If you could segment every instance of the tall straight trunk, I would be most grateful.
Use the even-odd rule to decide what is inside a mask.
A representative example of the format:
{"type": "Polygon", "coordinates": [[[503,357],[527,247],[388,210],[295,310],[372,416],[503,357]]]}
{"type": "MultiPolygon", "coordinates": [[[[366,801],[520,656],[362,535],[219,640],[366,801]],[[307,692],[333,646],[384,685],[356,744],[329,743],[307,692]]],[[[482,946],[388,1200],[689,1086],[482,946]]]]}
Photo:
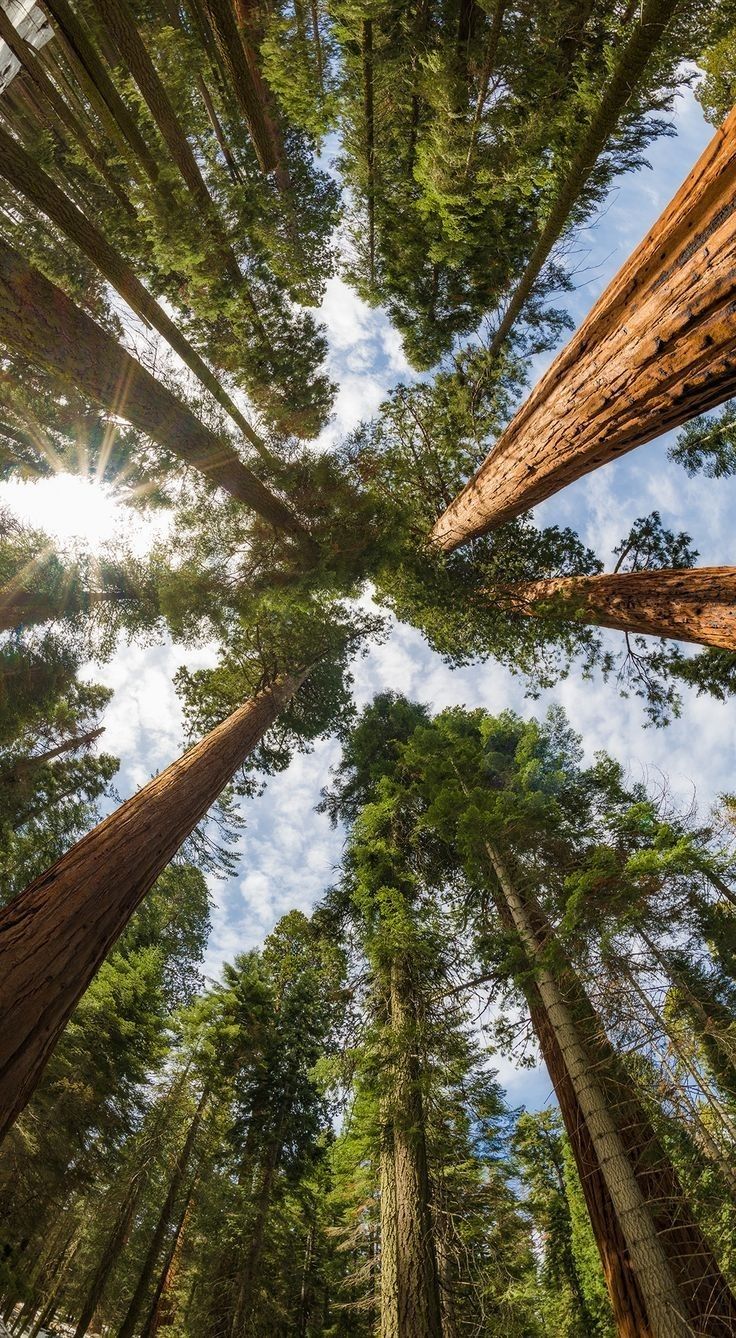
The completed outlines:
{"type": "Polygon", "coordinates": [[[69,240],[86,255],[135,312],[161,334],[171,347],[229,415],[261,456],[270,461],[271,457],[265,445],[201,357],[165,311],[139,280],[134,270],[98,229],[47,175],[17,141],[0,128],[0,173],[14,188],[27,198],[57,226],[69,240]]]}
{"type": "Polygon", "coordinates": [[[119,591],[86,591],[80,599],[72,600],[62,591],[58,598],[35,595],[26,589],[6,590],[0,590],[0,631],[13,630],[20,627],[35,626],[84,611],[84,613],[97,606],[121,601],[128,596],[119,591]]]}
{"type": "Polygon", "coordinates": [[[184,1233],[189,1216],[197,1178],[196,1173],[186,1190],[180,1214],[156,1284],[148,1314],[140,1330],[140,1338],[154,1338],[159,1329],[162,1309],[162,1301],[170,1289],[173,1276],[177,1270],[176,1262],[181,1250],[184,1233]]]}
{"type": "Polygon", "coordinates": [[[736,568],[704,567],[692,569],[665,569],[553,578],[514,586],[504,597],[513,609],[528,616],[547,616],[568,621],[578,621],[624,631],[664,637],[736,651],[736,568]]]}
{"type": "Polygon", "coordinates": [[[489,89],[491,77],[495,69],[504,15],[509,0],[495,0],[486,50],[471,130],[464,174],[464,179],[467,180],[489,89]]]}
{"type": "Polygon", "coordinates": [[[53,370],[110,413],[122,417],[255,511],[273,525],[304,537],[304,526],[285,504],[272,494],[235,454],[226,441],[206,428],[191,411],[60,290],[0,239],[0,336],[6,346],[53,370]]]}
{"type": "Polygon", "coordinates": [[[409,962],[397,957],[391,964],[390,995],[390,1028],[396,1033],[398,1056],[394,1063],[390,1104],[391,1108],[396,1220],[396,1281],[399,1338],[442,1338],[441,1300],[431,1204],[431,1194],[427,1155],[425,1124],[418,1057],[411,1038],[417,1022],[409,962]]]}
{"type": "Polygon", "coordinates": [[[393,1124],[389,1110],[382,1111],[379,1159],[380,1258],[380,1338],[400,1338],[398,1311],[398,1268],[396,1183],[394,1153],[393,1124]]]}
{"type": "Polygon", "coordinates": [[[160,186],[160,174],[154,155],[146,143],[131,112],[118,92],[102,60],[98,54],[83,22],[67,0],[42,0],[43,6],[57,24],[65,46],[83,79],[85,92],[106,124],[111,127],[114,135],[121,138],[150,181],[156,186],[160,186]]]}
{"type": "Polygon", "coordinates": [[[483,465],[433,527],[432,538],[447,552],[526,510],[588,472],[726,400],[736,392],[736,339],[732,311],[736,293],[736,109],[724,122],[669,205],[617,275],[499,439],[483,465]]]}
{"type": "MultiPolygon", "coordinates": [[[[241,1334],[248,1332],[249,1324],[254,1312],[257,1283],[264,1248],[266,1232],[278,1164],[281,1158],[282,1146],[280,1131],[269,1144],[260,1170],[259,1183],[255,1204],[255,1213],[245,1251],[238,1272],[238,1292],[231,1327],[232,1338],[240,1338],[241,1334]]],[[[250,1159],[246,1151],[246,1162],[250,1159]]]]}
{"type": "Polygon", "coordinates": [[[37,88],[42,98],[65,130],[77,141],[87,157],[129,216],[135,217],[135,211],[128,198],[108,166],[102,153],[93,143],[85,127],[58,91],[46,72],[35,48],[21,36],[10,21],[4,10],[0,6],[0,36],[20,62],[28,77],[37,88]]]}
{"type": "Polygon", "coordinates": [[[241,706],[197,744],[117,809],[0,912],[0,1011],[5,1019],[0,1039],[0,1139],[31,1097],[59,1036],[78,1001],[140,903],[166,865],[258,743],[307,676],[307,672],[280,680],[241,706]]]}
{"type": "Polygon", "coordinates": [[[247,59],[230,0],[202,0],[202,6],[215,37],[221,59],[237,102],[245,119],[260,169],[266,173],[278,167],[278,156],[268,124],[268,115],[262,82],[256,80],[247,59]]]}
{"type": "Polygon", "coordinates": [[[189,1125],[184,1142],[177,1155],[165,1198],[127,1311],[117,1333],[117,1338],[132,1338],[158,1262],[166,1236],[170,1228],[180,1193],[195,1146],[204,1113],[210,1094],[209,1089],[205,1087],[192,1120],[189,1125]]]}
{"type": "Polygon", "coordinates": [[[487,842],[487,851],[520,940],[535,971],[537,988],[562,1056],[577,1102],[586,1124],[645,1302],[649,1324],[654,1338],[686,1338],[691,1333],[686,1307],[680,1295],[650,1212],[644,1200],[612,1113],[609,1109],[590,1058],[581,1042],[575,1021],[552,973],[543,961],[543,949],[521,896],[516,889],[497,849],[487,842]]]}
{"type": "Polygon", "coordinates": [[[139,1170],[138,1174],[133,1178],[123,1201],[119,1208],[112,1230],[106,1242],[100,1259],[87,1292],[74,1333],[74,1338],[84,1338],[102,1298],[109,1278],[127,1241],[133,1219],[145,1182],[144,1174],[139,1170]]]}
{"type": "Polygon", "coordinates": [[[179,121],[168,94],[138,30],[133,14],[125,0],[97,0],[96,8],[99,13],[147,105],[172,158],[195,203],[209,222],[226,271],[236,290],[242,286],[242,275],[236,258],[230,246],[220,217],[208,189],[192,149],[179,121]]]}
{"type": "Polygon", "coordinates": [[[535,969],[536,987],[563,1060],[613,1206],[646,1309],[650,1329],[655,1338],[696,1333],[726,1338],[736,1324],[736,1303],[705,1240],[691,1216],[679,1182],[669,1161],[658,1151],[656,1136],[581,984],[555,942],[554,934],[532,897],[519,894],[498,851],[487,842],[486,848],[519,939],[535,969]],[[560,962],[552,970],[546,963],[550,946],[560,962]]]}
{"type": "MultiPolygon", "coordinates": [[[[500,350],[531,293],[545,263],[566,225],[578,199],[637,88],[651,59],[678,7],[678,0],[645,0],[634,22],[634,30],[623,48],[591,121],[585,131],[518,285],[513,293],[489,348],[489,355],[492,359],[500,350]]],[[[562,62],[570,68],[578,42],[574,38],[561,53],[562,62]]],[[[591,7],[586,3],[584,10],[587,17],[591,7]]]]}

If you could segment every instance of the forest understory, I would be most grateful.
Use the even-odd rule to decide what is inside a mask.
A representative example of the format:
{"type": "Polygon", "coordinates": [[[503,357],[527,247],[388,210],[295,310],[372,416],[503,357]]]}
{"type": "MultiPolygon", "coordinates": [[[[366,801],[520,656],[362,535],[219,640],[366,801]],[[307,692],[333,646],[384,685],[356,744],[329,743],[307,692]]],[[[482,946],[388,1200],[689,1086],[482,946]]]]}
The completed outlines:
{"type": "Polygon", "coordinates": [[[733,0],[4,0],[0,0],[0,1338],[728,1338],[736,1333],[736,568],[733,555],[736,454],[736,14],[733,0]]]}

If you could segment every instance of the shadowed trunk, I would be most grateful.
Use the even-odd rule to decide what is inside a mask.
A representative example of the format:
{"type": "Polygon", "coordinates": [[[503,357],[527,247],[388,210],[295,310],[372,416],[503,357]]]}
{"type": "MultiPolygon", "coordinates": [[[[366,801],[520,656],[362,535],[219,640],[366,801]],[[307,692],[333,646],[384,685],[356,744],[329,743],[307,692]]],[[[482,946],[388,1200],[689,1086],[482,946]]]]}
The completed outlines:
{"type": "Polygon", "coordinates": [[[262,80],[257,82],[247,59],[230,0],[203,0],[203,8],[215,37],[222,62],[239,106],[245,119],[260,168],[266,173],[278,167],[278,157],[268,125],[268,115],[262,80]]]}
{"type": "Polygon", "coordinates": [[[168,1231],[172,1220],[180,1190],[195,1146],[205,1107],[209,1099],[209,1090],[205,1086],[194,1116],[189,1125],[184,1143],[177,1156],[167,1191],[128,1309],[117,1333],[117,1338],[132,1338],[168,1231]]]}
{"type": "MultiPolygon", "coordinates": [[[[256,450],[269,462],[272,458],[264,444],[201,357],[165,311],[143,285],[128,262],[109,244],[104,236],[13,138],[0,128],[0,174],[59,227],[66,237],[86,255],[134,311],[146,322],[158,331],[233,420],[256,450]]],[[[236,266],[238,287],[242,281],[236,266]]]]}
{"type": "Polygon", "coordinates": [[[395,1202],[395,1249],[397,1338],[442,1338],[441,1299],[434,1236],[419,1057],[412,1037],[416,1024],[416,1007],[409,961],[397,956],[391,964],[389,1005],[391,1030],[396,1036],[396,1050],[388,1102],[395,1202]]]}
{"type": "Polygon", "coordinates": [[[74,1338],[84,1338],[104,1293],[109,1278],[127,1241],[130,1229],[140,1196],[145,1186],[145,1178],[140,1170],[132,1181],[117,1214],[113,1229],[105,1244],[103,1252],[83,1304],[81,1314],[74,1332],[74,1338]]]}
{"type": "Polygon", "coordinates": [[[272,724],[306,677],[306,673],[282,680],[248,701],[81,840],[0,912],[0,1009],[5,1020],[0,1041],[0,1133],[2,1137],[32,1095],[52,1051],[75,1006],[152,884],[272,724]]]}
{"type": "Polygon", "coordinates": [[[499,439],[478,471],[435,524],[431,538],[447,552],[526,510],[588,472],[725,401],[736,392],[736,329],[732,315],[736,291],[736,110],[730,114],[656,224],[620,271],[499,439]]]}
{"type": "Polygon", "coordinates": [[[375,132],[374,107],[372,21],[368,19],[362,22],[362,55],[366,157],[367,177],[368,233],[369,277],[371,287],[375,286],[375,132]]]}
{"type": "MultiPolygon", "coordinates": [[[[603,1026],[574,970],[567,961],[534,898],[516,889],[498,852],[490,844],[485,845],[506,903],[506,923],[510,916],[528,956],[536,967],[535,998],[543,1008],[539,1041],[550,1055],[554,1079],[562,1062],[609,1198],[601,1195],[594,1169],[585,1200],[595,1197],[599,1204],[592,1218],[597,1239],[605,1241],[601,1253],[607,1280],[611,1277],[609,1250],[611,1233],[598,1233],[609,1200],[628,1252],[612,1275],[624,1284],[624,1313],[636,1314],[637,1288],[630,1292],[622,1266],[633,1267],[650,1328],[642,1331],[666,1338],[695,1333],[727,1338],[736,1322],[736,1303],[700,1230],[692,1218],[674,1169],[658,1146],[656,1135],[607,1039],[603,1026]],[[555,968],[548,966],[550,948],[554,953],[555,968]],[[560,1058],[549,1041],[553,1036],[560,1058]]],[[[568,1100],[565,1120],[576,1118],[568,1100]]],[[[586,1148],[572,1140],[576,1156],[586,1148]]],[[[534,1027],[540,1027],[540,1014],[537,1007],[534,1027]]]]}
{"type": "Polygon", "coordinates": [[[288,507],[269,491],[236,455],[228,443],[205,427],[190,410],[59,289],[0,240],[0,329],[4,345],[57,372],[113,415],[125,417],[133,425],[254,510],[273,525],[304,537],[304,527],[288,507]]]}
{"type": "Polygon", "coordinates": [[[154,186],[160,187],[160,174],[155,158],[145,141],[132,114],[118,92],[83,23],[67,0],[42,0],[43,6],[58,26],[64,45],[81,77],[86,94],[116,139],[120,138],[154,186]]]}
{"type": "MultiPolygon", "coordinates": [[[[180,1254],[185,1230],[189,1216],[196,1183],[196,1175],[191,1180],[185,1195],[179,1218],[156,1285],[148,1315],[140,1331],[140,1338],[153,1338],[160,1328],[167,1297],[171,1290],[171,1284],[178,1270],[177,1264],[180,1254]]],[[[172,1314],[169,1319],[163,1319],[164,1326],[168,1326],[173,1320],[172,1314]]]]}
{"type": "Polygon", "coordinates": [[[691,569],[671,569],[553,578],[516,586],[505,596],[511,608],[525,615],[584,622],[624,631],[663,637],[736,651],[736,568],[707,567],[691,569]]]}

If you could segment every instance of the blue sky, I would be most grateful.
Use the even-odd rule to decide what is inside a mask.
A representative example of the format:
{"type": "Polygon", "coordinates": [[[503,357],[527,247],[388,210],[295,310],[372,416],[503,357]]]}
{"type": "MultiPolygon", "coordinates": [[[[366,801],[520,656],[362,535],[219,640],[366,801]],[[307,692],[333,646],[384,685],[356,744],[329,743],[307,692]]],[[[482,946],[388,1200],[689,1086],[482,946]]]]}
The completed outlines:
{"type": "MultiPolygon", "coordinates": [[[[695,793],[705,810],[719,793],[734,789],[735,706],[686,693],[682,718],[663,730],[644,729],[644,714],[637,700],[622,700],[613,683],[586,682],[576,672],[537,702],[525,701],[523,683],[493,663],[451,672],[413,629],[395,625],[388,641],[355,666],[355,693],[359,705],[388,687],[440,708],[456,703],[537,715],[552,701],[561,703],[583,738],[588,757],[602,747],[619,759],[635,778],[668,774],[674,794],[688,804],[695,793]]],[[[213,925],[206,970],[215,977],[223,960],[261,941],[279,917],[294,906],[307,911],[336,876],[342,838],[314,808],[338,751],[329,740],[293,762],[288,771],[270,781],[264,796],[246,805],[247,828],[241,842],[239,873],[227,883],[213,881],[213,925]]],[[[689,530],[705,563],[736,565],[732,515],[736,514],[736,481],[691,480],[666,458],[666,437],[584,478],[537,509],[538,519],[575,528],[605,561],[635,518],[657,508],[671,528],[689,530]]],[[[660,140],[648,153],[651,168],[620,178],[600,218],[579,238],[576,248],[577,288],[565,301],[575,320],[580,320],[678,187],[712,134],[690,92],[678,97],[675,119],[678,138],[660,140]]],[[[179,708],[170,680],[185,656],[180,648],[123,646],[109,663],[91,668],[89,676],[114,688],[102,746],[122,758],[116,787],[124,798],[179,754],[182,742],[179,708]]],[[[366,307],[339,279],[330,281],[322,310],[330,341],[331,372],[339,387],[334,420],[326,436],[335,438],[371,414],[394,383],[410,376],[398,336],[382,313],[366,307]]],[[[51,485],[0,486],[0,496],[37,523],[68,536],[71,525],[59,522],[59,513],[81,503],[70,493],[65,507],[51,485]]],[[[542,1104],[551,1094],[545,1071],[518,1070],[499,1057],[499,1073],[513,1103],[542,1104]]],[[[187,657],[189,668],[212,661],[207,650],[187,657]]]]}

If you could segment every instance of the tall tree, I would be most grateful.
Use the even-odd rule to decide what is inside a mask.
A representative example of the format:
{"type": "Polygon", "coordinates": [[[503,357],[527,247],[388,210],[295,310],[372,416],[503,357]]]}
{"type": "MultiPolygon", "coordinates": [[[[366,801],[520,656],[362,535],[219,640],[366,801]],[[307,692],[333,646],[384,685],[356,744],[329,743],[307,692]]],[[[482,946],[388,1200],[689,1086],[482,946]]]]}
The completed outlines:
{"type": "Polygon", "coordinates": [[[432,538],[448,551],[531,507],[585,473],[731,397],[734,385],[734,351],[727,311],[731,301],[734,247],[733,222],[728,206],[736,176],[736,114],[730,114],[656,224],[620,270],[574,336],[509,425],[482,466],[432,528],[432,538]]]}

